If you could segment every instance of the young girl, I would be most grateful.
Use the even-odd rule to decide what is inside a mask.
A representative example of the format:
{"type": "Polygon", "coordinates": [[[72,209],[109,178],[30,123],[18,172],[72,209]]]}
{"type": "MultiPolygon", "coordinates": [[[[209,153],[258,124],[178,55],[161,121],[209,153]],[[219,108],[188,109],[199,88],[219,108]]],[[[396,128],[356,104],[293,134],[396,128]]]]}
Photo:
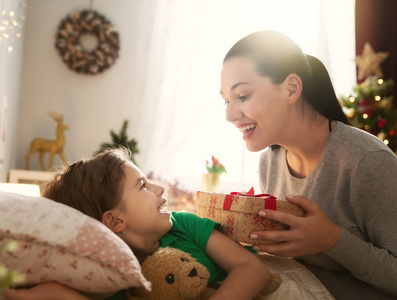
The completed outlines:
{"type": "Polygon", "coordinates": [[[207,268],[211,274],[209,284],[218,281],[224,281],[211,299],[252,299],[269,281],[270,275],[265,265],[253,254],[246,249],[219,232],[219,225],[208,219],[202,219],[193,214],[185,212],[167,212],[163,210],[167,201],[163,196],[164,188],[149,182],[139,168],[130,161],[127,152],[119,149],[107,151],[89,160],[77,162],[69,166],[65,172],[54,179],[47,187],[43,196],[68,205],[102,222],[125,241],[141,261],[160,247],[170,246],[188,252],[207,268]]]}

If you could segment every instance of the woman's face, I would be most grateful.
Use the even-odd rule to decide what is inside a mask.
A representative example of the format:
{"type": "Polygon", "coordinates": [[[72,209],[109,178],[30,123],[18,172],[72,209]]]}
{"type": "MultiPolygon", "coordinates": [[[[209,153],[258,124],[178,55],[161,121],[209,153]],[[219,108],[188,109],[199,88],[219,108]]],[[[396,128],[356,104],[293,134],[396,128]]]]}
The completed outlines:
{"type": "Polygon", "coordinates": [[[269,78],[261,76],[257,74],[254,62],[248,58],[235,57],[228,60],[224,63],[221,75],[221,96],[224,98],[226,107],[226,119],[237,127],[242,132],[248,151],[259,151],[271,145],[280,143],[284,126],[288,119],[288,113],[289,107],[286,100],[285,83],[277,84],[273,84],[269,78]]]}
{"type": "Polygon", "coordinates": [[[171,229],[172,223],[170,213],[162,211],[167,201],[163,197],[164,187],[148,182],[141,170],[132,163],[127,163],[124,167],[125,176],[122,194],[122,202],[119,207],[122,212],[123,217],[127,224],[126,233],[132,233],[141,240],[158,240],[171,229]]]}

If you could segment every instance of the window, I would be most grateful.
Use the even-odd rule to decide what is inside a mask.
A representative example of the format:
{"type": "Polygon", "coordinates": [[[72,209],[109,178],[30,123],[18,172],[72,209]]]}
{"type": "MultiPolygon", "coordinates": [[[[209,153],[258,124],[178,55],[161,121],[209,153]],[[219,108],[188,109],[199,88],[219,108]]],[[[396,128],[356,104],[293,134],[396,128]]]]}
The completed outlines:
{"type": "Polygon", "coordinates": [[[237,40],[254,31],[266,29],[273,29],[285,33],[298,43],[305,52],[319,57],[328,68],[337,93],[340,94],[350,90],[355,81],[354,16],[354,0],[323,1],[319,0],[292,1],[288,0],[272,1],[237,0],[175,1],[158,2],[156,7],[142,7],[143,11],[153,13],[155,22],[146,15],[141,18],[148,20],[145,28],[150,28],[150,32],[143,32],[137,42],[149,44],[150,49],[141,82],[146,82],[143,91],[145,102],[141,118],[141,131],[138,139],[141,144],[140,167],[147,173],[153,171],[155,176],[169,180],[176,178],[184,185],[194,190],[201,188],[201,176],[206,173],[205,162],[215,155],[225,166],[228,173],[221,176],[221,190],[248,189],[252,186],[258,186],[258,175],[259,153],[251,153],[246,150],[240,132],[231,124],[226,122],[223,101],[219,94],[221,69],[224,55],[237,40]]]}

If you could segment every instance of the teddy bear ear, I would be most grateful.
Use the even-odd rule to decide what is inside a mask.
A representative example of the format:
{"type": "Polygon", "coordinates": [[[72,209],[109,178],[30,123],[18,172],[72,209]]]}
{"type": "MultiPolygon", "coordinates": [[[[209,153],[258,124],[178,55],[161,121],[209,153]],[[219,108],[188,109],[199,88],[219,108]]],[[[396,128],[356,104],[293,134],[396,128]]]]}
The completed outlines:
{"type": "Polygon", "coordinates": [[[144,260],[141,267],[143,275],[152,283],[152,292],[147,292],[139,287],[137,289],[139,296],[136,298],[131,297],[130,299],[141,299],[150,300],[167,299],[171,300],[184,299],[195,299],[200,296],[207,289],[207,281],[210,275],[206,267],[195,260],[190,254],[176,248],[165,247],[157,250],[151,255],[144,260]],[[198,275],[202,279],[201,284],[193,288],[188,284],[182,282],[195,281],[198,275]]]}

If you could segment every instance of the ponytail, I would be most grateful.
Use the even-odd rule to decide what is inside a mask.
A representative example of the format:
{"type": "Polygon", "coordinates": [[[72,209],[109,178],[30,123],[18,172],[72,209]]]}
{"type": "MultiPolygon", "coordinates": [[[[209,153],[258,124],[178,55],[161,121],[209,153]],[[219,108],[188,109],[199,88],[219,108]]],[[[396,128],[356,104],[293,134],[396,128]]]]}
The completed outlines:
{"type": "Polygon", "coordinates": [[[329,75],[325,67],[321,61],[315,57],[310,55],[305,54],[311,69],[311,92],[305,99],[315,110],[326,118],[332,120],[339,121],[346,124],[350,124],[350,123],[345,115],[337,98],[329,75]]]}

